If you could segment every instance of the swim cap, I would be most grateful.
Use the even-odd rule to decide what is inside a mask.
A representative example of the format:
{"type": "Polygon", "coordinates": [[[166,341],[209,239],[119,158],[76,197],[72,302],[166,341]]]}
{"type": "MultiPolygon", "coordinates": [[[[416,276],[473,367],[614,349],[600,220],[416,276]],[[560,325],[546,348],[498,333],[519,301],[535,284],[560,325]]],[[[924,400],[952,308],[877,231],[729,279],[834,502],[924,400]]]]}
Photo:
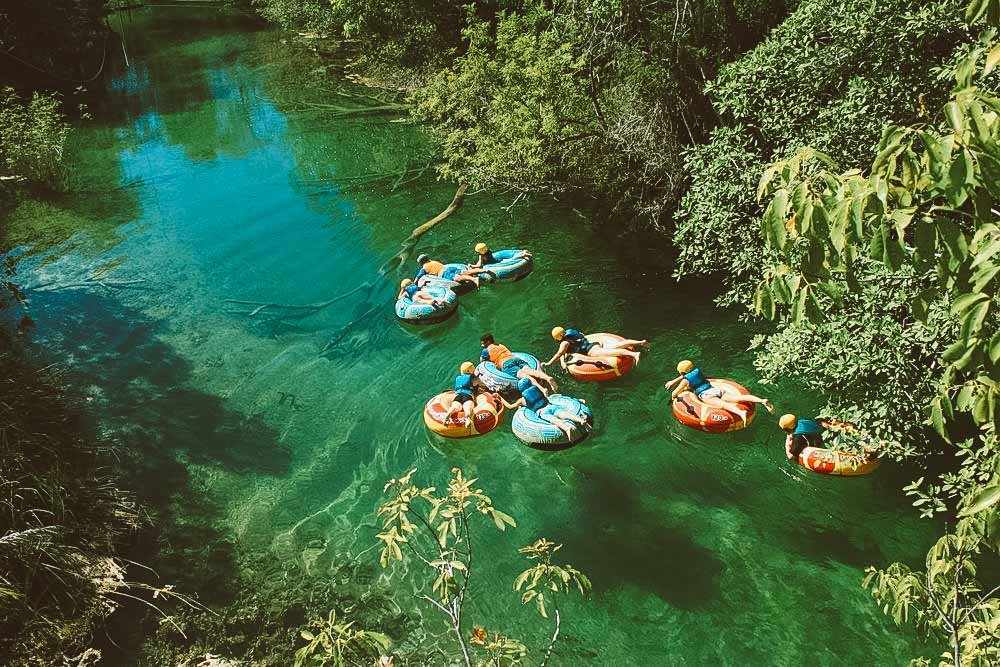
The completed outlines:
{"type": "Polygon", "coordinates": [[[779,420],[779,426],[784,430],[790,430],[794,429],[797,425],[797,417],[792,414],[786,414],[781,416],[779,420]]]}
{"type": "Polygon", "coordinates": [[[475,367],[471,362],[465,361],[460,366],[460,372],[463,374],[470,374],[474,372],[475,367]]]}
{"type": "Polygon", "coordinates": [[[551,334],[554,339],[560,342],[564,336],[565,332],[564,328],[560,326],[557,326],[552,329],[551,334]]]}
{"type": "Polygon", "coordinates": [[[404,288],[412,284],[412,280],[408,278],[401,280],[400,287],[404,288]]]}
{"type": "Polygon", "coordinates": [[[487,244],[480,242],[475,245],[475,252],[482,254],[489,250],[487,244]]]}
{"type": "Polygon", "coordinates": [[[425,262],[429,259],[427,255],[425,254],[420,254],[416,259],[416,261],[420,264],[426,263],[425,262]]]}
{"type": "Polygon", "coordinates": [[[695,367],[692,361],[688,360],[684,360],[679,362],[677,366],[677,371],[682,374],[685,374],[693,370],[695,367]]]}

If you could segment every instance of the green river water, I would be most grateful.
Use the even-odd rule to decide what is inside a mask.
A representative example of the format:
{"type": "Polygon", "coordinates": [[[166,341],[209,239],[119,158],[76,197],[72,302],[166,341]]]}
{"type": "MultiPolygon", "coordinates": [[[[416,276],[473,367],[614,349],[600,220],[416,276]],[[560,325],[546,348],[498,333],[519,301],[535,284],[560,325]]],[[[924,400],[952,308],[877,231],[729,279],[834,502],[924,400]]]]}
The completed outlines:
{"type": "MultiPolygon", "coordinates": [[[[523,282],[493,286],[463,298],[458,316],[431,328],[400,325],[391,310],[397,280],[415,269],[411,253],[404,273],[377,274],[412,229],[446,207],[455,188],[420,170],[435,156],[419,128],[384,117],[338,118],[314,103],[351,103],[336,90],[357,90],[329,73],[322,60],[280,34],[216,9],[156,8],[120,18],[131,65],[117,64],[90,121],[76,134],[69,161],[72,194],[21,206],[5,223],[29,253],[20,276],[27,285],[75,283],[95,273],[110,281],[144,280],[135,285],[30,292],[37,345],[62,362],[112,434],[143,462],[142,491],[174,509],[165,539],[176,551],[193,541],[209,542],[193,559],[223,551],[237,564],[264,553],[318,575],[352,557],[376,561],[374,511],[386,480],[417,466],[417,479],[441,486],[453,466],[479,478],[496,505],[518,519],[516,531],[484,533],[471,622],[503,630],[537,647],[551,631],[510,590],[523,562],[515,550],[542,535],[565,545],[560,554],[592,577],[593,596],[564,602],[564,639],[555,664],[646,665],[898,665],[925,648],[915,636],[892,627],[859,584],[866,564],[920,563],[934,528],[917,520],[899,490],[907,475],[888,466],[868,478],[834,480],[785,463],[780,432],[766,413],[744,432],[723,436],[701,435],[674,422],[662,385],[678,359],[689,357],[770,397],[782,409],[808,415],[820,402],[794,386],[763,387],[755,382],[748,345],[754,331],[711,303],[711,288],[672,280],[667,265],[640,239],[621,239],[593,230],[579,211],[539,199],[508,208],[514,196],[474,192],[459,211],[420,240],[416,250],[446,259],[468,258],[475,241],[533,249],[537,270],[523,282]],[[596,430],[586,442],[560,453],[529,450],[506,427],[478,440],[446,441],[429,435],[420,419],[423,402],[449,384],[460,362],[478,355],[478,335],[488,330],[512,348],[547,356],[555,347],[547,332],[556,323],[649,338],[653,347],[635,372],[615,383],[588,386],[563,377],[564,391],[589,400],[596,417],[596,430]],[[225,299],[294,303],[323,301],[369,281],[372,286],[310,317],[247,316],[225,299]]],[[[410,610],[414,578],[397,572],[397,602],[410,610]]],[[[238,567],[217,582],[219,590],[238,586],[238,567]]],[[[438,618],[425,612],[427,632],[442,632],[438,618]]],[[[208,604],[219,601],[209,586],[197,594],[208,604]]]]}

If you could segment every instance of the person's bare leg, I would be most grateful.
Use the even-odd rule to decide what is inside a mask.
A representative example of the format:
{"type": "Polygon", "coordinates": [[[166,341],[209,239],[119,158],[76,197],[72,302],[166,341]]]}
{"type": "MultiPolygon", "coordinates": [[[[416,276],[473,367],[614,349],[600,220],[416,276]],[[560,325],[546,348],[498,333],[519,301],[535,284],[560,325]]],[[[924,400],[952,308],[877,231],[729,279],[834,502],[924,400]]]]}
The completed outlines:
{"type": "Polygon", "coordinates": [[[740,394],[733,392],[726,392],[723,397],[726,401],[733,402],[747,402],[751,403],[762,404],[767,410],[773,414],[775,410],[769,399],[763,398],[750,394],[740,394]]]}
{"type": "Polygon", "coordinates": [[[587,352],[587,356],[596,357],[631,357],[636,363],[639,361],[640,353],[633,350],[622,348],[606,348],[599,346],[594,346],[587,352]]]}
{"type": "Polygon", "coordinates": [[[568,422],[561,419],[555,415],[551,414],[546,414],[542,415],[539,415],[542,419],[556,426],[563,431],[569,440],[573,440],[573,426],[568,422]]]}
{"type": "Polygon", "coordinates": [[[747,411],[737,403],[732,403],[719,397],[713,396],[703,396],[699,399],[707,405],[728,411],[740,417],[745,425],[747,421],[747,411]]]}
{"type": "Polygon", "coordinates": [[[589,430],[590,424],[586,418],[564,411],[559,411],[554,414],[561,419],[575,423],[580,429],[589,430]]]}
{"type": "Polygon", "coordinates": [[[518,377],[525,377],[525,376],[533,378],[548,385],[553,392],[557,391],[557,386],[555,380],[549,375],[543,371],[532,369],[526,366],[520,369],[518,373],[518,377]]]}
{"type": "Polygon", "coordinates": [[[625,340],[609,343],[606,349],[629,348],[636,347],[636,346],[648,348],[649,344],[647,340],[629,339],[623,339],[625,340]]]}

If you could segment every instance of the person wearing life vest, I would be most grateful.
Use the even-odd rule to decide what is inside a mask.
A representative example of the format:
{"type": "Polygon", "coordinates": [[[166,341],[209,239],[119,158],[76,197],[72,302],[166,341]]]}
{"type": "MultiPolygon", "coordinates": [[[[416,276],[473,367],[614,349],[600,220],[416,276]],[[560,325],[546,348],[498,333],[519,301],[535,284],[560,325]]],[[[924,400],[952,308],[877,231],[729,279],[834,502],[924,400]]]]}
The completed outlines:
{"type": "Polygon", "coordinates": [[[460,374],[454,379],[454,388],[455,394],[447,418],[451,418],[459,412],[464,412],[466,423],[471,423],[474,414],[474,410],[477,400],[486,400],[484,395],[476,396],[480,392],[485,392],[489,390],[474,373],[475,367],[471,362],[465,361],[460,366],[460,374]]]}
{"type": "MultiPolygon", "coordinates": [[[[477,261],[469,265],[471,268],[485,268],[487,265],[499,263],[486,243],[480,242],[475,245],[474,249],[478,256],[477,261]]],[[[521,250],[516,252],[510,259],[515,259],[523,257],[532,257],[530,252],[521,250]]]]}
{"type": "Polygon", "coordinates": [[[806,447],[824,447],[822,435],[829,424],[827,420],[818,417],[814,419],[798,418],[792,414],[785,414],[779,420],[779,427],[786,432],[785,449],[787,458],[795,462],[806,447]]]}
{"type": "Polygon", "coordinates": [[[519,378],[531,378],[535,381],[544,383],[553,391],[558,390],[553,378],[543,371],[533,369],[522,359],[516,356],[505,345],[497,344],[491,332],[481,335],[482,350],[480,356],[481,361],[490,361],[503,372],[519,378]]]}
{"type": "Polygon", "coordinates": [[[551,334],[554,339],[560,343],[556,353],[547,361],[542,364],[543,368],[559,360],[565,367],[565,358],[569,355],[576,355],[576,359],[581,362],[592,363],[606,367],[606,360],[610,357],[631,357],[638,364],[640,353],[634,350],[635,346],[649,348],[648,340],[626,339],[608,345],[607,347],[588,341],[586,335],[579,330],[571,328],[566,329],[558,325],[552,329],[551,334]]]}
{"type": "Polygon", "coordinates": [[[551,405],[547,394],[542,386],[531,377],[521,377],[518,382],[517,387],[522,396],[511,404],[503,398],[501,400],[507,409],[515,409],[522,406],[532,411],[541,419],[555,426],[564,432],[569,440],[573,439],[572,429],[574,425],[579,429],[589,431],[591,427],[587,419],[563,410],[542,410],[551,405]]]}
{"type": "Polygon", "coordinates": [[[481,281],[475,275],[486,271],[480,268],[469,268],[461,270],[456,267],[447,267],[441,262],[437,260],[430,260],[426,254],[422,254],[418,256],[417,261],[421,268],[418,271],[414,281],[420,284],[421,279],[428,275],[437,276],[460,283],[470,283],[478,287],[481,281]]]}
{"type": "Polygon", "coordinates": [[[673,388],[671,399],[677,399],[684,391],[690,391],[700,400],[711,407],[724,409],[738,416],[746,425],[747,419],[747,411],[739,404],[745,402],[761,404],[771,413],[775,412],[774,407],[768,399],[758,397],[751,394],[740,394],[711,384],[706,375],[689,360],[683,360],[676,365],[679,376],[665,384],[665,388],[669,390],[673,388]]]}
{"type": "Polygon", "coordinates": [[[396,299],[400,299],[406,296],[416,303],[424,303],[439,307],[443,302],[422,291],[411,279],[403,279],[400,284],[400,291],[396,299]]]}

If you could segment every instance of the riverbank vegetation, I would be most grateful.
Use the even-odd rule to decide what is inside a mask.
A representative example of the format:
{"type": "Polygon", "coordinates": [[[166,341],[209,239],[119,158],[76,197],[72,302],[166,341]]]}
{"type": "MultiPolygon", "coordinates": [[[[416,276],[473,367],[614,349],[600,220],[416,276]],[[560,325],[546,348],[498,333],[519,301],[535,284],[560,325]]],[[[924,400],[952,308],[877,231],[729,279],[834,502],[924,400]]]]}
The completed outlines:
{"type": "Polygon", "coordinates": [[[256,0],[264,16],[283,25],[343,39],[346,53],[356,55],[353,71],[396,83],[408,97],[412,115],[437,139],[444,161],[438,173],[452,181],[521,195],[542,193],[589,204],[595,217],[636,236],[667,235],[673,240],[675,275],[717,283],[720,303],[774,322],[774,329],[751,342],[763,380],[793,379],[827,397],[824,413],[854,422],[863,434],[852,443],[916,467],[918,479],[906,489],[921,515],[959,521],[928,554],[927,570],[917,573],[899,563],[870,573],[867,583],[897,623],[912,619],[947,645],[946,664],[989,664],[999,646],[997,590],[975,583],[975,560],[994,564],[1000,530],[997,438],[1000,350],[995,305],[999,165],[996,30],[1000,17],[997,0],[939,0],[924,3],[823,0],[686,3],[677,1],[472,2],[463,11],[430,3],[345,0],[335,3],[256,0]]]}

